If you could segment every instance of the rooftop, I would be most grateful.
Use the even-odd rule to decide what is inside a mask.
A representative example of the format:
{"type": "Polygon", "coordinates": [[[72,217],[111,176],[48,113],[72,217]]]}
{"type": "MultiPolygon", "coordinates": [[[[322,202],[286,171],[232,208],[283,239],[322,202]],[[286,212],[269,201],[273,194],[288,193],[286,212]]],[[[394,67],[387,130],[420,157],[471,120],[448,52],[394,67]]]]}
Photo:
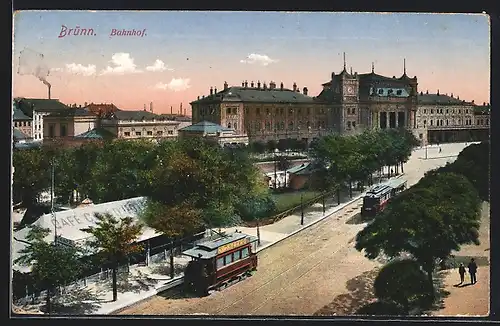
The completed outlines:
{"type": "Polygon", "coordinates": [[[17,103],[14,103],[13,108],[13,121],[18,121],[29,120],[33,119],[22,112],[18,107],[17,103]]]}
{"type": "Polygon", "coordinates": [[[75,136],[75,138],[86,139],[111,139],[115,137],[111,132],[105,129],[101,128],[95,128],[81,134],[75,136]]]}
{"type": "Polygon", "coordinates": [[[206,121],[201,121],[201,122],[179,129],[179,131],[195,132],[206,133],[211,134],[219,132],[226,132],[233,131],[233,129],[227,128],[212,122],[206,121]]]}
{"type": "Polygon", "coordinates": [[[418,103],[421,104],[456,104],[471,105],[471,103],[464,100],[460,100],[458,97],[454,97],[453,95],[448,96],[447,94],[438,94],[440,93],[432,94],[420,92],[419,96],[418,97],[418,103]]]}
{"type": "Polygon", "coordinates": [[[120,120],[134,120],[138,121],[145,120],[160,119],[160,116],[157,115],[148,111],[140,110],[117,110],[119,111],[112,112],[110,116],[112,118],[114,118],[120,120]]]}
{"type": "Polygon", "coordinates": [[[257,240],[257,238],[243,233],[236,232],[226,236],[218,238],[214,240],[202,242],[193,248],[187,250],[183,252],[183,255],[200,258],[209,259],[215,257],[217,254],[217,249],[220,247],[233,242],[247,238],[249,243],[257,240]]]}
{"type": "Polygon", "coordinates": [[[45,99],[23,98],[19,98],[15,100],[19,109],[28,116],[33,116],[33,110],[44,112],[48,112],[49,113],[62,111],[69,110],[70,108],[56,99],[45,99]]]}
{"type": "Polygon", "coordinates": [[[197,100],[192,102],[190,104],[220,102],[249,102],[253,103],[257,102],[262,103],[311,103],[315,101],[313,97],[285,88],[281,89],[280,87],[272,88],[256,87],[232,86],[224,90],[197,100]]]}
{"type": "Polygon", "coordinates": [[[22,140],[29,139],[30,137],[24,133],[19,130],[14,128],[13,131],[13,139],[16,140],[22,140]]]}

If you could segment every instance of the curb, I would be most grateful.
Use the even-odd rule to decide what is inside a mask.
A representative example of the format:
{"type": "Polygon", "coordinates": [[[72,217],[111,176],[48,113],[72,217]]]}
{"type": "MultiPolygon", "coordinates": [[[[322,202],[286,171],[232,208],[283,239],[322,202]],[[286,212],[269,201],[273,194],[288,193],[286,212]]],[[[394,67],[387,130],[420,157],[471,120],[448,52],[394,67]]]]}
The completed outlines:
{"type": "MultiPolygon", "coordinates": [[[[325,219],[349,205],[357,201],[363,197],[366,193],[366,191],[356,197],[347,202],[342,204],[335,207],[331,212],[327,213],[317,220],[313,221],[297,230],[294,231],[283,238],[276,241],[268,244],[256,250],[256,254],[257,253],[274,245],[304,230],[325,219]]],[[[402,173],[397,176],[390,179],[397,179],[406,174],[402,173]]]]}
{"type": "MultiPolygon", "coordinates": [[[[287,235],[283,238],[276,241],[268,244],[256,250],[256,254],[257,253],[279,243],[284,240],[304,230],[325,219],[349,205],[357,201],[363,197],[366,191],[356,197],[347,202],[337,206],[330,212],[327,213],[320,218],[316,220],[311,222],[287,235]]],[[[137,301],[132,303],[128,303],[105,314],[106,315],[110,315],[132,306],[140,303],[150,298],[151,297],[169,289],[182,284],[184,281],[184,276],[183,274],[164,284],[156,287],[154,292],[141,299],[137,301]]],[[[393,178],[398,178],[402,177],[406,173],[402,173],[393,178]]]]}

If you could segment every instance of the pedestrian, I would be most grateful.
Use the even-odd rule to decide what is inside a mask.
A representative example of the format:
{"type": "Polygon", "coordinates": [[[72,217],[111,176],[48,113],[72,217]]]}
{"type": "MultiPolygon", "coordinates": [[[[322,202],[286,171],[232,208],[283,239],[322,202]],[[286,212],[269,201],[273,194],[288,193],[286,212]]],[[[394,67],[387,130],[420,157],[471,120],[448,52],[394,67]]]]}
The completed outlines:
{"type": "Polygon", "coordinates": [[[468,265],[468,268],[471,279],[471,284],[475,284],[477,282],[476,277],[477,269],[477,265],[475,262],[474,258],[473,257],[468,265]]]}
{"type": "Polygon", "coordinates": [[[439,153],[443,152],[442,151],[441,147],[439,147],[439,153]]]}
{"type": "Polygon", "coordinates": [[[459,271],[461,283],[460,281],[460,283],[461,285],[464,281],[464,279],[466,271],[465,267],[463,263],[460,263],[458,271],[459,271]]]}

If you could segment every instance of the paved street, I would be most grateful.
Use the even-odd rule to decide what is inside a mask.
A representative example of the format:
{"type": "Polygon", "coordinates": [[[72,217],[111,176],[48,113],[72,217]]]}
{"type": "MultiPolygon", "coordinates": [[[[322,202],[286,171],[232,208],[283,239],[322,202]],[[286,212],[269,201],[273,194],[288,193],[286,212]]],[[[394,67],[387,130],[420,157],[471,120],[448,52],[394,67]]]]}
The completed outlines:
{"type": "MultiPolygon", "coordinates": [[[[380,265],[380,263],[366,259],[354,249],[354,237],[365,225],[350,222],[359,211],[360,200],[311,227],[259,253],[259,269],[253,276],[224,290],[203,298],[170,298],[171,294],[158,295],[146,301],[124,310],[120,314],[157,314],[166,315],[189,314],[241,315],[247,314],[258,315],[312,315],[339,295],[348,292],[346,285],[348,281],[380,265]]],[[[453,161],[455,157],[465,146],[464,144],[443,144],[441,154],[436,146],[428,148],[427,159],[423,161],[424,149],[416,150],[406,165],[404,178],[408,180],[409,185],[414,184],[429,170],[453,161]]],[[[263,232],[272,232],[278,228],[288,233],[297,223],[297,219],[292,216],[281,221],[281,226],[271,225],[262,227],[263,232]]],[[[252,234],[252,229],[243,229],[247,233],[252,234]]]]}

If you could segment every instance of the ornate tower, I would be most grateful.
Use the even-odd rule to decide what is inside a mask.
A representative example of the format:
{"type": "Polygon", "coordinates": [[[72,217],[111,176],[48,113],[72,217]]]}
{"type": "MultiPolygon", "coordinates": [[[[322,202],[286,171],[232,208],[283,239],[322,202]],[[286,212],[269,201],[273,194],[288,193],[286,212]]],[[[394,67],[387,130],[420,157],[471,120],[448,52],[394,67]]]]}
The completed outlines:
{"type": "Polygon", "coordinates": [[[344,64],[342,72],[337,76],[338,80],[338,90],[340,102],[341,123],[340,130],[343,133],[347,132],[348,133],[356,131],[359,127],[359,77],[357,73],[352,74],[347,72],[346,66],[345,53],[343,54],[344,64]]]}

